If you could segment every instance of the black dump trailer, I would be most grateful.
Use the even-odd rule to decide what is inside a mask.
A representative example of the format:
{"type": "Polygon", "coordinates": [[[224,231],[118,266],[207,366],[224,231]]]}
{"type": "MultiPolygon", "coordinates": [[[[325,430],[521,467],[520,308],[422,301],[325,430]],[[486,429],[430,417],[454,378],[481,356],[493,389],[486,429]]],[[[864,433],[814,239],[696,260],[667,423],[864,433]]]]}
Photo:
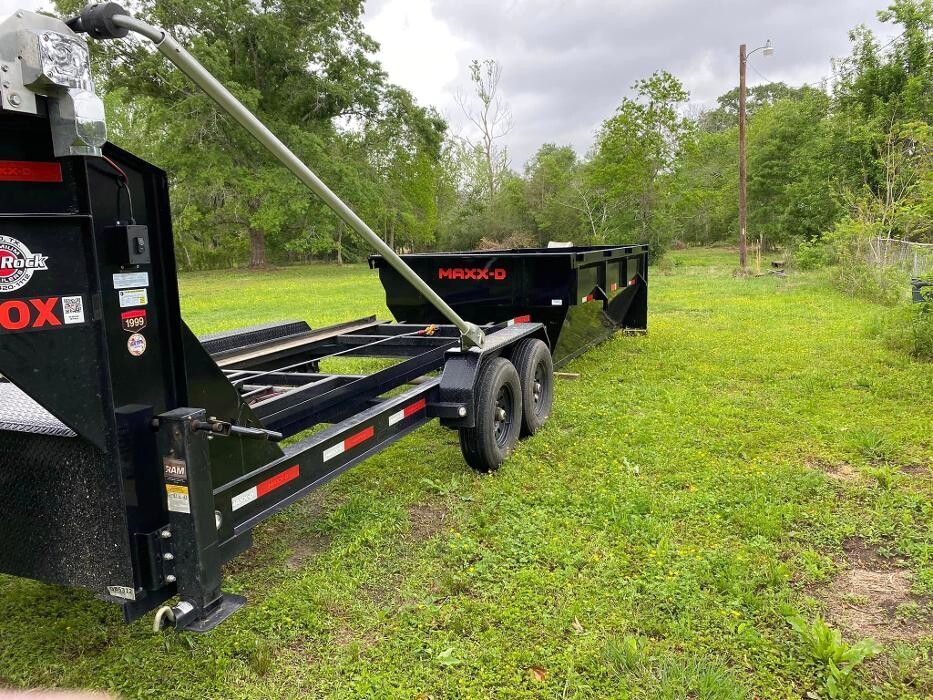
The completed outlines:
{"type": "Polygon", "coordinates": [[[484,302],[489,280],[471,278],[439,297],[341,202],[163,31],[134,19],[113,3],[91,6],[67,25],[52,18],[20,11],[0,26],[0,142],[0,572],[82,589],[122,606],[128,622],[158,608],[156,627],[172,623],[180,630],[207,631],[245,602],[221,589],[221,566],[251,546],[254,527],[329,480],[434,419],[459,433],[463,456],[474,469],[495,470],[522,437],[533,434],[549,416],[554,387],[551,349],[571,357],[605,334],[567,334],[579,326],[571,307],[591,309],[604,329],[645,326],[647,284],[644,249],[637,247],[514,252],[491,255],[523,284],[484,302]],[[367,317],[320,329],[292,320],[198,339],[185,324],[180,310],[167,181],[164,171],[107,142],[90,75],[85,33],[97,39],[120,38],[130,29],[148,38],[382,254],[380,267],[398,323],[367,317]],[[363,375],[321,372],[321,361],[338,356],[392,358],[393,364],[363,375]],[[567,315],[547,314],[536,293],[565,301],[567,315]],[[385,276],[388,264],[422,295],[420,302],[385,276]]]}
{"type": "MultiPolygon", "coordinates": [[[[628,246],[583,246],[403,255],[402,259],[465,319],[478,324],[492,323],[503,318],[524,318],[545,324],[555,365],[559,367],[620,329],[646,331],[647,325],[648,245],[628,246]]],[[[378,270],[386,295],[386,301],[396,320],[414,323],[436,323],[444,320],[423,296],[380,256],[370,256],[370,266],[378,270]]]]}

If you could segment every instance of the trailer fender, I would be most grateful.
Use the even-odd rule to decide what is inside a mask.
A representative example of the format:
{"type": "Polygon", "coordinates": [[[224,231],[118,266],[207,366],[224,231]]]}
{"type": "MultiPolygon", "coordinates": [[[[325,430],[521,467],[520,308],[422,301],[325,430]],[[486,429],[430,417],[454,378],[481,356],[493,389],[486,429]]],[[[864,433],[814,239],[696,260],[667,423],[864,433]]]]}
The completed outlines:
{"type": "Polygon", "coordinates": [[[517,343],[526,338],[537,338],[548,343],[546,328],[540,323],[523,323],[519,322],[487,335],[483,348],[473,347],[466,351],[455,349],[448,351],[439,388],[438,400],[428,405],[430,416],[437,417],[443,426],[454,429],[476,427],[475,393],[480,367],[491,358],[503,356],[509,358],[517,343]]]}

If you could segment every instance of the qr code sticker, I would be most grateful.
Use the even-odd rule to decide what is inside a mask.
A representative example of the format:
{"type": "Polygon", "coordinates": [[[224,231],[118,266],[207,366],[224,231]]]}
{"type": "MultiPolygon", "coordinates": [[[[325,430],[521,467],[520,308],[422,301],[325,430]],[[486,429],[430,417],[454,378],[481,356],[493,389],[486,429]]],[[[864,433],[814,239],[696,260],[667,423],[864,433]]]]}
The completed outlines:
{"type": "Polygon", "coordinates": [[[85,322],[85,315],[83,302],[83,298],[79,296],[63,297],[62,302],[64,324],[80,324],[85,322]]]}

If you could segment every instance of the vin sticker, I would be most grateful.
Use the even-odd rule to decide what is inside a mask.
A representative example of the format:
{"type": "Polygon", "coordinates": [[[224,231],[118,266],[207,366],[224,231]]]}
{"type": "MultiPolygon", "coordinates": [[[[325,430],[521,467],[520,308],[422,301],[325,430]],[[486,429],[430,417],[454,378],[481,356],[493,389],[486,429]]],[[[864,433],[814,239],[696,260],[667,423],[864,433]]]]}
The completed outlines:
{"type": "Polygon", "coordinates": [[[145,288],[150,286],[149,276],[148,272],[134,272],[132,273],[121,273],[113,274],[113,282],[115,290],[126,289],[141,287],[145,288]]]}
{"type": "Polygon", "coordinates": [[[121,308],[144,306],[148,305],[148,294],[146,289],[130,289],[119,291],[119,302],[121,308]]]}
{"type": "Polygon", "coordinates": [[[127,600],[134,601],[136,600],[136,593],[133,588],[125,586],[108,586],[108,591],[111,596],[127,600]]]}
{"type": "Polygon", "coordinates": [[[190,504],[189,489],[187,486],[166,484],[167,501],[167,505],[170,512],[190,514],[190,504]]]}
{"type": "Polygon", "coordinates": [[[147,325],[147,311],[144,309],[138,309],[121,313],[121,320],[123,329],[127,332],[132,333],[138,333],[145,329],[147,325]]]}

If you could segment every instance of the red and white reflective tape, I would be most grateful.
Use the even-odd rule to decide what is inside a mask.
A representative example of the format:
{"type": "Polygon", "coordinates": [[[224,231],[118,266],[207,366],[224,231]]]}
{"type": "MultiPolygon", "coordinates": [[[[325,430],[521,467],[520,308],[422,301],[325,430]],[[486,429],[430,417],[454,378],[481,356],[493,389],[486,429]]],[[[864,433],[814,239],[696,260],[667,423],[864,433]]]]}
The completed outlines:
{"type": "Polygon", "coordinates": [[[629,281],[628,286],[635,286],[637,283],[637,277],[634,277],[629,281]]]}
{"type": "Polygon", "coordinates": [[[232,510],[236,511],[253,502],[273,491],[296,479],[300,476],[300,469],[299,465],[294,465],[288,469],[264,481],[242,493],[232,498],[232,510]]]}
{"type": "Polygon", "coordinates": [[[582,296],[581,303],[585,303],[590,302],[594,300],[594,296],[595,295],[591,294],[583,297],[582,296]]]}
{"type": "Polygon", "coordinates": [[[610,287],[610,291],[616,291],[619,287],[618,283],[612,283],[610,287]]]}
{"type": "Polygon", "coordinates": [[[516,324],[527,323],[531,321],[531,315],[524,315],[522,316],[516,317],[507,321],[507,326],[512,326],[516,324]]]}
{"type": "Polygon", "coordinates": [[[367,440],[373,438],[375,434],[374,427],[370,426],[332,446],[323,451],[323,461],[328,461],[340,455],[367,440]]]}
{"type": "Polygon", "coordinates": [[[420,400],[389,416],[388,421],[389,426],[393,426],[401,421],[426,409],[426,399],[420,399],[420,400]]]}

